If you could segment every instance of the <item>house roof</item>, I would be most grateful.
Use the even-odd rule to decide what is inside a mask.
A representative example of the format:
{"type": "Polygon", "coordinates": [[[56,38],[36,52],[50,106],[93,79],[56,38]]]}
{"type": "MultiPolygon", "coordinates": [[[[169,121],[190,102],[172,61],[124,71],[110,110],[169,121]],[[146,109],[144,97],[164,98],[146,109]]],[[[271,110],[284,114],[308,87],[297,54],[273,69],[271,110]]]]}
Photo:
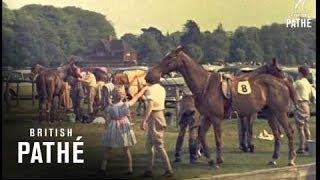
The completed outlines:
{"type": "Polygon", "coordinates": [[[83,61],[82,57],[73,55],[72,57],[76,62],[83,61]]]}
{"type": "Polygon", "coordinates": [[[119,40],[113,39],[110,41],[106,39],[101,39],[102,43],[103,43],[105,48],[106,48],[106,50],[113,52],[121,52],[125,50],[126,49],[132,51],[134,51],[134,49],[128,44],[122,40],[119,40]]]}
{"type": "Polygon", "coordinates": [[[123,51],[124,49],[124,44],[122,40],[111,40],[110,45],[110,49],[112,52],[119,51],[123,51]]]}

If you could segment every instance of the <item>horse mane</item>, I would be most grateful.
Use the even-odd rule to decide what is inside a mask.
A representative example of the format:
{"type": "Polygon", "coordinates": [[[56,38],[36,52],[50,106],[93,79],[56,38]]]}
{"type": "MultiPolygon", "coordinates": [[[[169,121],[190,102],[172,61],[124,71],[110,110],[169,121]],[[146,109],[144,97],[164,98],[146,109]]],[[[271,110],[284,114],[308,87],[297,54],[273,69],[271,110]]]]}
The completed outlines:
{"type": "MultiPolygon", "coordinates": [[[[277,80],[285,84],[287,87],[288,88],[291,100],[296,104],[297,102],[296,92],[292,82],[286,80],[283,72],[281,69],[275,69],[275,66],[272,66],[272,64],[267,64],[258,68],[252,72],[252,75],[267,74],[271,75],[277,78],[277,80]]],[[[275,59],[273,59],[273,64],[275,63],[275,59]]]]}
{"type": "Polygon", "coordinates": [[[186,58],[194,62],[194,64],[201,68],[201,69],[206,70],[200,63],[198,63],[194,60],[187,54],[183,51],[184,56],[186,56],[186,58]]]}
{"type": "Polygon", "coordinates": [[[183,51],[182,50],[183,54],[182,55],[184,56],[191,62],[196,66],[197,66],[201,69],[207,71],[200,63],[198,63],[195,61],[187,54],[183,51]]]}

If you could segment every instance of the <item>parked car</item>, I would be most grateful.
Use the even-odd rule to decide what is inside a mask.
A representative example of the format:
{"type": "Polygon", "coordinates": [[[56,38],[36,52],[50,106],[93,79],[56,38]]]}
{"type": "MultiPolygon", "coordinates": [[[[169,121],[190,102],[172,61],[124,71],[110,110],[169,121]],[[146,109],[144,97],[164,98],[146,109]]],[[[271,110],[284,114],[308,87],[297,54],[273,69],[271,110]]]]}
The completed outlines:
{"type": "MultiPolygon", "coordinates": [[[[284,68],[282,70],[290,77],[288,78],[294,81],[297,80],[299,74],[298,69],[299,68],[284,68]]],[[[309,74],[308,78],[307,78],[310,83],[315,87],[316,83],[316,69],[312,68],[309,68],[310,73],[309,74]]]]}
{"type": "MultiPolygon", "coordinates": [[[[4,95],[8,95],[10,99],[12,99],[16,98],[18,94],[17,89],[17,83],[15,82],[10,82],[11,81],[26,81],[24,82],[20,82],[19,85],[19,97],[23,99],[26,98],[32,98],[32,83],[30,78],[31,70],[13,70],[9,71],[3,72],[3,75],[6,75],[3,78],[3,83],[6,83],[6,81],[9,81],[9,87],[7,92],[4,91],[4,95]]],[[[34,95],[37,96],[36,88],[36,84],[34,87],[34,95]]],[[[4,89],[5,91],[6,84],[3,84],[4,89]]]]}
{"type": "Polygon", "coordinates": [[[217,72],[222,73],[220,74],[224,74],[226,73],[236,75],[236,76],[241,74],[251,72],[257,68],[256,66],[228,66],[224,67],[218,70],[217,72]]]}
{"type": "Polygon", "coordinates": [[[139,70],[148,71],[149,68],[146,66],[132,66],[128,67],[124,67],[116,68],[112,68],[112,71],[115,72],[121,72],[129,70],[139,70]]]}
{"type": "Polygon", "coordinates": [[[166,89],[166,95],[165,106],[170,108],[174,108],[178,99],[179,99],[180,94],[181,90],[187,87],[187,86],[183,78],[180,74],[176,73],[171,73],[171,74],[163,78],[161,78],[160,82],[162,86],[166,89]]]}
{"type": "Polygon", "coordinates": [[[202,67],[208,71],[211,72],[216,72],[220,69],[224,67],[223,65],[215,65],[207,64],[203,64],[202,67]]]}

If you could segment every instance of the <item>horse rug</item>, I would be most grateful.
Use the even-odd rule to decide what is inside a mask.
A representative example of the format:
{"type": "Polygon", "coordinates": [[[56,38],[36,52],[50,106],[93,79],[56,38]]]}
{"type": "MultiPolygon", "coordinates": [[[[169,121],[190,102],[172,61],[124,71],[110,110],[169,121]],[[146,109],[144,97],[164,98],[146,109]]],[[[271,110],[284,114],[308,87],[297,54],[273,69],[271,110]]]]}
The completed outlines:
{"type": "Polygon", "coordinates": [[[129,93],[132,97],[133,96],[138,93],[141,88],[146,85],[145,77],[147,72],[143,70],[128,70],[123,72],[126,75],[128,79],[128,83],[129,83],[127,88],[128,90],[128,95],[129,93]]]}

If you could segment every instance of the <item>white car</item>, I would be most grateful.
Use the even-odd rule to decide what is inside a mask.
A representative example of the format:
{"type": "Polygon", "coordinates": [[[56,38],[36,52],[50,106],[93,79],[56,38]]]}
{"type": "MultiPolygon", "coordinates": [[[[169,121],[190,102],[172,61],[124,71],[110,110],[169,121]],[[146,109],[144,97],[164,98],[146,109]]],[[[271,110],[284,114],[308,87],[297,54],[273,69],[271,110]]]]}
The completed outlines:
{"type": "MultiPolygon", "coordinates": [[[[3,82],[4,94],[2,95],[8,95],[10,99],[16,98],[18,94],[17,89],[17,82],[13,82],[16,81],[23,81],[19,83],[19,97],[23,99],[24,98],[32,98],[32,82],[30,78],[31,70],[27,70],[23,69],[24,70],[15,70],[7,71],[3,72],[4,77],[3,82]],[[5,92],[6,88],[6,84],[7,80],[9,83],[8,92],[5,92]]],[[[35,97],[37,95],[36,88],[36,84],[34,84],[34,93],[35,97]]]]}

